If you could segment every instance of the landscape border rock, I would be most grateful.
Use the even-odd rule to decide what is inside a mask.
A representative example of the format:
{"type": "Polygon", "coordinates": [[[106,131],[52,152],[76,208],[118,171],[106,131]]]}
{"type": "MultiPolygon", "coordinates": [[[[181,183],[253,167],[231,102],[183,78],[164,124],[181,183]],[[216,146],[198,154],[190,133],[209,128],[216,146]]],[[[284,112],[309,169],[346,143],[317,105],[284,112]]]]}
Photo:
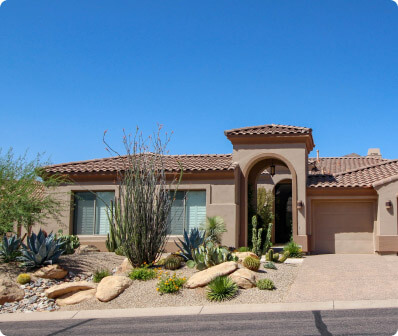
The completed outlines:
{"type": "Polygon", "coordinates": [[[96,290],[97,289],[90,289],[86,290],[82,290],[82,291],[68,293],[61,296],[56,300],[56,302],[59,306],[63,306],[76,304],[92,298],[95,296],[96,290]]]}
{"type": "Polygon", "coordinates": [[[96,289],[96,285],[87,281],[79,281],[77,282],[67,282],[57,285],[51,287],[46,290],[45,293],[46,294],[48,298],[56,298],[62,295],[72,292],[76,292],[82,290],[96,289]]]}
{"type": "Polygon", "coordinates": [[[0,305],[2,305],[9,302],[19,301],[23,299],[25,294],[24,290],[17,284],[16,283],[9,279],[4,278],[0,278],[0,305]]]}
{"type": "Polygon", "coordinates": [[[36,271],[33,275],[36,277],[50,279],[63,279],[68,273],[68,271],[64,269],[59,265],[57,264],[53,264],[55,265],[50,265],[43,267],[36,271]]]}
{"type": "Polygon", "coordinates": [[[116,276],[108,276],[102,279],[97,288],[96,297],[99,301],[106,302],[110,301],[121,294],[122,292],[132,284],[132,280],[125,276],[114,275],[116,276]]]}

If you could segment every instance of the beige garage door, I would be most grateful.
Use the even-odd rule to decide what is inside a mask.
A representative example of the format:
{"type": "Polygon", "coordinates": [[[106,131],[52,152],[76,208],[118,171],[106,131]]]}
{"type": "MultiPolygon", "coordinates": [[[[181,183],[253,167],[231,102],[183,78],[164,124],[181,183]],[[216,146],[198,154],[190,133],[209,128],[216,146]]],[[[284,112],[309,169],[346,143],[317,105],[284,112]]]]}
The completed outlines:
{"type": "Polygon", "coordinates": [[[374,211],[372,202],[353,202],[319,201],[313,203],[313,218],[314,242],[315,252],[320,253],[374,253],[373,234],[374,211]]]}

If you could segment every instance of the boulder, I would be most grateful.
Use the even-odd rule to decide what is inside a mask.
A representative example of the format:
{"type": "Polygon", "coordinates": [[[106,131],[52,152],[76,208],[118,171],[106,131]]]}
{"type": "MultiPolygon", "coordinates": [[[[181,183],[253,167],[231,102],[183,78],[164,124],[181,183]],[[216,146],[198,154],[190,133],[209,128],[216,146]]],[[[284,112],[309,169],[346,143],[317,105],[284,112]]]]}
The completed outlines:
{"type": "Polygon", "coordinates": [[[64,269],[60,266],[57,264],[53,264],[55,265],[50,265],[43,267],[36,271],[33,275],[36,277],[50,279],[63,279],[68,273],[68,271],[64,269]]]}
{"type": "Polygon", "coordinates": [[[257,255],[251,252],[237,252],[233,254],[238,257],[239,260],[237,261],[240,263],[242,263],[245,258],[249,256],[253,257],[254,258],[259,259],[257,255]]]}
{"type": "Polygon", "coordinates": [[[93,245],[82,245],[78,247],[75,252],[77,254],[85,254],[95,252],[100,252],[100,251],[97,246],[93,245]]]}
{"type": "Polygon", "coordinates": [[[252,288],[256,286],[256,277],[255,273],[245,268],[241,268],[228,276],[241,288],[246,289],[252,288]]]}
{"type": "Polygon", "coordinates": [[[188,280],[185,285],[186,288],[194,288],[206,286],[210,282],[215,278],[219,276],[227,275],[233,272],[238,268],[238,264],[233,261],[228,261],[230,262],[225,262],[194,274],[188,280]]]}
{"type": "Polygon", "coordinates": [[[14,282],[10,279],[4,278],[0,278],[0,305],[2,305],[5,303],[10,302],[19,301],[23,299],[25,294],[24,290],[16,283],[14,282]]]}
{"type": "Polygon", "coordinates": [[[99,301],[107,302],[113,299],[119,295],[127,288],[132,284],[132,280],[125,276],[108,276],[103,278],[99,284],[97,288],[96,297],[99,301]]]}
{"type": "Polygon", "coordinates": [[[87,290],[83,290],[81,291],[68,293],[61,296],[56,300],[56,302],[59,306],[63,306],[76,304],[85,301],[94,297],[96,292],[96,289],[91,289],[87,290]]]}
{"type": "Polygon", "coordinates": [[[56,298],[60,296],[68,293],[75,292],[83,290],[96,289],[96,284],[85,281],[79,281],[77,282],[67,282],[57,285],[55,285],[47,289],[45,292],[48,298],[56,298]]]}
{"type": "Polygon", "coordinates": [[[120,266],[119,265],[116,269],[115,275],[123,275],[129,272],[133,269],[133,267],[130,262],[128,258],[125,258],[120,266]]]}

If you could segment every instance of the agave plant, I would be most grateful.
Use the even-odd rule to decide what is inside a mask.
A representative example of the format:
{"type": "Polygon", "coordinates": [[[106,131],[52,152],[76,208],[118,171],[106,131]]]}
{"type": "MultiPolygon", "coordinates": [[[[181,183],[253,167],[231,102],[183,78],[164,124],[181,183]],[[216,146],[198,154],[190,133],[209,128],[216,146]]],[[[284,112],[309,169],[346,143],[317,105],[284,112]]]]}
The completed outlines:
{"type": "Polygon", "coordinates": [[[0,246],[0,257],[4,262],[8,263],[8,262],[16,260],[19,255],[21,254],[19,249],[21,245],[21,239],[19,238],[15,235],[14,235],[9,238],[5,237],[4,235],[3,240],[0,246]]]}
{"type": "Polygon", "coordinates": [[[38,234],[32,233],[30,237],[27,238],[27,242],[28,246],[22,243],[22,255],[20,259],[27,268],[32,268],[39,267],[43,265],[53,264],[57,262],[59,257],[65,252],[65,244],[66,242],[56,238],[56,236],[52,233],[46,236],[44,232],[41,229],[38,234]]]}
{"type": "Polygon", "coordinates": [[[180,241],[181,245],[176,242],[175,241],[176,246],[180,249],[181,253],[180,254],[186,261],[189,260],[193,260],[193,251],[199,248],[199,246],[203,244],[205,239],[205,232],[201,231],[197,228],[192,228],[188,236],[188,232],[184,229],[184,240],[178,239],[180,241]]]}

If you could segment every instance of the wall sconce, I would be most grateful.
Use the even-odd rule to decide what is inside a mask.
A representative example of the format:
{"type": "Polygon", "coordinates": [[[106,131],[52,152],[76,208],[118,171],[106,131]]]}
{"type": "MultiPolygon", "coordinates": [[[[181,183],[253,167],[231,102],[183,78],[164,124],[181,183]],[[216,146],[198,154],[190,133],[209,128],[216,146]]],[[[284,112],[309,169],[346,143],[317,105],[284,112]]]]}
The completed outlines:
{"type": "Polygon", "coordinates": [[[270,174],[272,178],[275,174],[275,164],[274,166],[273,161],[270,166],[270,174]]]}
{"type": "Polygon", "coordinates": [[[302,209],[304,205],[303,201],[298,201],[297,204],[297,209],[302,209]]]}
{"type": "Polygon", "coordinates": [[[391,200],[390,200],[385,203],[386,209],[391,209],[393,205],[391,200]]]}

